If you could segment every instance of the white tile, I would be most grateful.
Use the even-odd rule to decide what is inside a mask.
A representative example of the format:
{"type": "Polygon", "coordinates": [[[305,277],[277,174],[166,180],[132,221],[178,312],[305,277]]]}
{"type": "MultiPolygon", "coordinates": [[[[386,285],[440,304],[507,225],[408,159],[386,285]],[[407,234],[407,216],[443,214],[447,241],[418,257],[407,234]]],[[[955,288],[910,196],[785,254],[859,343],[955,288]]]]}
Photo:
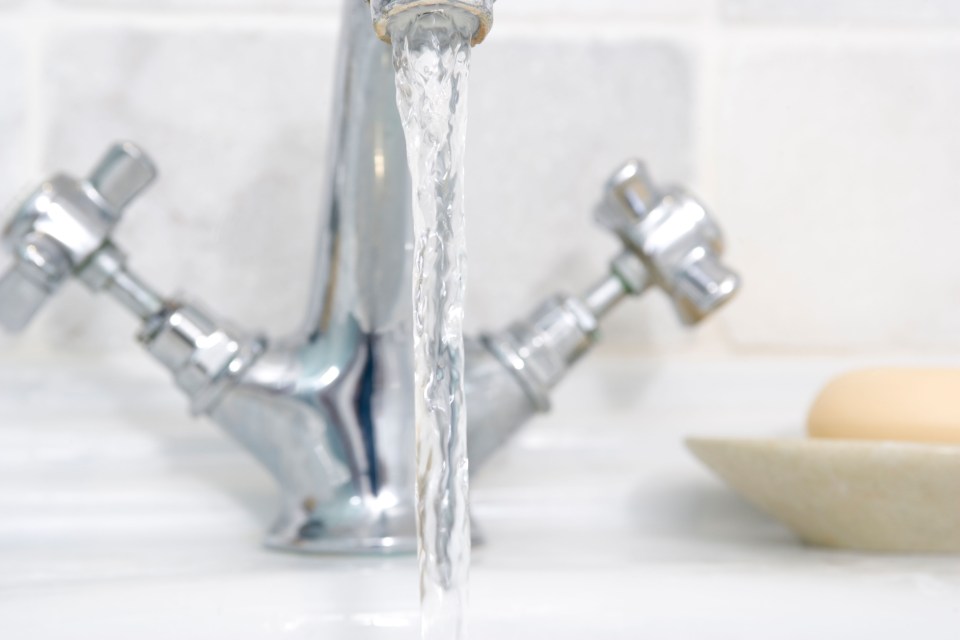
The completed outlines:
{"type": "Polygon", "coordinates": [[[11,30],[0,27],[0,110],[0,139],[4,140],[0,147],[0,199],[6,204],[22,186],[28,171],[27,165],[29,161],[26,121],[28,98],[28,83],[23,42],[19,36],[11,30]]]}
{"type": "MultiPolygon", "coordinates": [[[[23,190],[29,173],[30,154],[27,128],[28,88],[27,66],[23,40],[14,29],[0,27],[0,93],[0,152],[0,228],[6,224],[10,211],[10,207],[23,190]]],[[[13,350],[16,340],[0,332],[0,354],[13,350]]],[[[4,272],[11,264],[9,253],[5,248],[0,248],[0,273],[4,272]]]]}
{"type": "Polygon", "coordinates": [[[721,10],[724,17],[732,21],[766,21],[782,23],[841,23],[848,24],[871,23],[875,24],[882,23],[898,26],[905,24],[938,24],[944,21],[956,22],[960,17],[960,4],[953,0],[805,0],[801,2],[794,0],[721,0],[721,10]]]}
{"type": "MultiPolygon", "coordinates": [[[[181,290],[246,327],[285,330],[297,325],[306,301],[325,167],[325,145],[334,62],[333,32],[294,29],[255,33],[200,28],[173,32],[157,30],[82,30],[61,32],[52,42],[44,80],[49,115],[45,163],[48,169],[85,173],[109,144],[118,138],[137,141],[153,156],[161,171],[160,180],[131,207],[119,230],[118,239],[131,255],[130,264],[166,295],[181,290]]],[[[88,350],[128,348],[135,325],[106,299],[94,304],[86,292],[73,286],[44,317],[43,328],[33,336],[61,347],[88,350]]]]}
{"type": "Polygon", "coordinates": [[[908,348],[957,349],[960,345],[960,264],[958,257],[960,182],[960,128],[956,127],[960,100],[960,49],[954,47],[816,46],[784,43],[770,46],[733,45],[721,64],[723,95],[717,121],[720,142],[714,164],[720,176],[718,201],[730,232],[731,256],[747,276],[743,295],[724,317],[738,344],[745,347],[862,348],[908,348]]]}
{"type": "MultiPolygon", "coordinates": [[[[577,293],[607,272],[607,265],[617,249],[617,242],[593,221],[593,209],[611,172],[623,161],[636,155],[648,161],[653,175],[664,182],[687,181],[692,175],[694,57],[685,48],[665,41],[526,38],[506,37],[476,49],[473,59],[467,162],[468,245],[470,256],[467,325],[494,329],[523,316],[554,291],[577,293]]],[[[604,340],[619,349],[647,349],[654,345],[682,346],[693,339],[681,331],[660,296],[617,311],[604,330],[604,340]]]]}

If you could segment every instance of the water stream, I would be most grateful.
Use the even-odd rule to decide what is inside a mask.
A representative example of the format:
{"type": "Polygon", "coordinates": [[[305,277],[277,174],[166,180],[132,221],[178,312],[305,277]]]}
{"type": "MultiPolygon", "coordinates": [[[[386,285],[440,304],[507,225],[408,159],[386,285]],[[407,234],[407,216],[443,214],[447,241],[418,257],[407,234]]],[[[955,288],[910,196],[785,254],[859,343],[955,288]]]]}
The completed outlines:
{"type": "Polygon", "coordinates": [[[468,464],[466,446],[466,409],[464,399],[464,350],[462,330],[466,259],[464,228],[463,167],[467,114],[466,105],[471,36],[478,26],[475,17],[434,11],[392,27],[398,104],[405,131],[414,195],[413,207],[415,250],[413,284],[417,454],[417,495],[421,609],[421,637],[425,640],[461,640],[467,637],[465,613],[470,556],[470,528],[468,506],[468,464]]]}

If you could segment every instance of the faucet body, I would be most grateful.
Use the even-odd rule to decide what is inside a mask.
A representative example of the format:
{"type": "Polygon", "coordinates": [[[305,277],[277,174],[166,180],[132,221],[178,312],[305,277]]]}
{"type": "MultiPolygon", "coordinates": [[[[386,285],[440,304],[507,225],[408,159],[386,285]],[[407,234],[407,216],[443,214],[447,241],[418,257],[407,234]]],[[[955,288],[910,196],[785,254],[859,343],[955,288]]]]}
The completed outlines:
{"type": "MultiPolygon", "coordinates": [[[[143,321],[139,341],[174,377],[191,402],[193,413],[208,415],[266,466],[281,486],[281,514],[266,539],[269,546],[286,550],[328,552],[390,551],[416,548],[411,270],[412,266],[411,189],[402,127],[397,113],[391,50],[371,30],[371,8],[359,0],[346,0],[326,203],[306,321],[294,335],[274,340],[243,332],[196,305],[161,297],[128,268],[125,256],[110,238],[126,204],[150,183],[156,173],[146,156],[129,142],[114,146],[89,178],[78,180],[60,174],[44,184],[19,207],[4,236],[16,257],[15,267],[0,279],[0,326],[20,330],[67,278],[76,277],[92,290],[105,292],[143,321]]],[[[530,417],[549,408],[549,392],[593,343],[600,320],[621,300],[657,285],[673,297],[684,323],[698,322],[731,296],[740,282],[716,260],[722,250],[719,231],[701,206],[683,192],[659,193],[636,161],[617,172],[600,209],[602,220],[624,240],[624,250],[613,262],[611,272],[582,296],[553,296],[531,315],[501,331],[466,340],[466,384],[471,470],[475,470],[530,417]]],[[[395,5],[443,5],[439,0],[375,2],[373,17],[395,5]]],[[[493,6],[490,0],[459,0],[458,5],[493,6]]]]}

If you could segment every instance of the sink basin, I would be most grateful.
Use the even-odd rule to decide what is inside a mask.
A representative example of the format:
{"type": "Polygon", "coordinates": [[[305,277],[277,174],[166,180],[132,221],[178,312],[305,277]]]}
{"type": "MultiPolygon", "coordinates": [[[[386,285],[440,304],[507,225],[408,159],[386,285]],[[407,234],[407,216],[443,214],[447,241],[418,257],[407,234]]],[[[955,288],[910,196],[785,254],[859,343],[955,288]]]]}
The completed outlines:
{"type": "MultiPolygon", "coordinates": [[[[724,489],[684,451],[681,440],[686,433],[760,435],[776,424],[792,425],[822,381],[851,362],[723,362],[668,365],[599,359],[586,364],[561,392],[553,415],[538,421],[474,479],[475,516],[487,543],[474,551],[471,593],[471,637],[510,639],[815,637],[899,638],[915,632],[917,620],[924,620],[924,638],[953,638],[960,622],[960,567],[954,558],[870,555],[805,548],[790,532],[724,489]]],[[[184,418],[181,401],[158,372],[131,361],[0,367],[0,637],[42,639],[73,637],[112,639],[418,638],[416,561],[411,557],[306,557],[264,551],[258,544],[276,503],[270,478],[211,424],[184,418]]]]}

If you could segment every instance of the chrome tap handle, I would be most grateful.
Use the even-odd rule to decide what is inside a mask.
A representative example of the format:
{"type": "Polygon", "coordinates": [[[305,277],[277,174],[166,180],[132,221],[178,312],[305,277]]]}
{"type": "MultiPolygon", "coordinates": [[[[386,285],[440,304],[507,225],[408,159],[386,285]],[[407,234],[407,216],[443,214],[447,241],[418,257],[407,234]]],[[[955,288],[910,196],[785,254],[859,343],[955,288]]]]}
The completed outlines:
{"type": "Polygon", "coordinates": [[[32,234],[15,248],[17,253],[14,266],[0,278],[0,326],[11,333],[23,330],[29,322],[69,273],[69,266],[66,257],[57,244],[46,237],[38,234],[32,234]]]}
{"type": "Polygon", "coordinates": [[[4,230],[3,241],[13,254],[14,266],[0,278],[0,327],[12,332],[23,330],[47,300],[74,274],[94,289],[108,286],[122,267],[123,256],[110,241],[110,235],[121,217],[123,208],[155,178],[156,170],[145,154],[133,144],[124,142],[113,146],[85,181],[58,174],[45,182],[17,208],[13,218],[4,230]]]}
{"type": "Polygon", "coordinates": [[[655,284],[669,295],[682,322],[694,325],[731,299],[740,286],[740,277],[720,261],[724,246],[721,230],[702,205],[684,190],[678,188],[662,190],[655,185],[641,162],[631,159],[616,172],[608,183],[605,196],[597,210],[597,220],[620,237],[627,250],[614,260],[613,271],[630,294],[638,294],[655,284]]]}
{"type": "Polygon", "coordinates": [[[157,177],[154,165],[141,149],[125,141],[111,147],[87,179],[79,180],[60,174],[44,182],[17,210],[3,237],[14,253],[15,265],[0,281],[0,326],[10,331],[20,331],[67,279],[74,276],[93,292],[104,291],[143,322],[139,338],[149,353],[174,374],[177,384],[190,396],[194,410],[201,413],[218,401],[225,388],[258,356],[263,347],[260,337],[248,337],[196,306],[163,298],[126,266],[126,256],[110,239],[125,207],[157,177]]]}
{"type": "Polygon", "coordinates": [[[112,146],[91,173],[87,181],[108,205],[118,213],[153,182],[157,175],[157,171],[152,161],[139,147],[129,142],[121,142],[112,146]]]}
{"type": "Polygon", "coordinates": [[[597,210],[597,219],[621,238],[625,248],[614,259],[607,274],[579,297],[561,294],[547,300],[529,316],[499,332],[484,336],[481,341],[503,366],[512,371],[536,410],[545,411],[549,406],[549,393],[574,363],[594,345],[602,319],[615,307],[629,296],[638,296],[655,286],[667,291],[683,324],[696,324],[732,297],[740,285],[739,276],[719,262],[723,247],[721,231],[702,206],[680,188],[663,191],[654,184],[639,161],[633,160],[624,164],[608,182],[603,200],[597,210]]]}

